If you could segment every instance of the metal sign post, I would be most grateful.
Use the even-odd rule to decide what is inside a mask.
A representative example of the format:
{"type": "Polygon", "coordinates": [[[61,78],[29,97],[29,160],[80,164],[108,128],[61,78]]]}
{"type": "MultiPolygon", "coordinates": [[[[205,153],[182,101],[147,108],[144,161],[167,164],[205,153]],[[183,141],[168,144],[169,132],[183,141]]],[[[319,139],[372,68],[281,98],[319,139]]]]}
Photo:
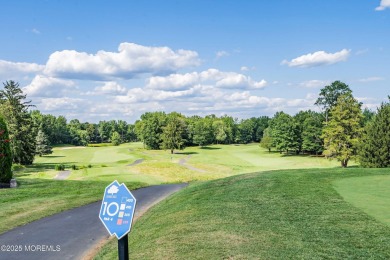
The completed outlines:
{"type": "Polygon", "coordinates": [[[128,235],[127,235],[130,231],[135,209],[136,203],[136,199],[133,195],[124,184],[119,184],[116,180],[107,186],[105,190],[99,215],[100,219],[110,234],[111,235],[115,234],[118,239],[118,254],[120,260],[129,260],[128,247],[128,235]]]}
{"type": "Polygon", "coordinates": [[[128,242],[128,235],[126,234],[125,236],[118,240],[118,252],[119,260],[129,260],[128,242]]]}

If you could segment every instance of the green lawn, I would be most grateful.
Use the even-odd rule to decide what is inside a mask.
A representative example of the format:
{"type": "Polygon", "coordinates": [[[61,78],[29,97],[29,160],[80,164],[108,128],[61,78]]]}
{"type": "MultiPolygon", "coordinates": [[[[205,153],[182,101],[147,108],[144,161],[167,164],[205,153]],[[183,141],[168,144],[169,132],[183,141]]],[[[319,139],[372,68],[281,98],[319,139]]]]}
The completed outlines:
{"type": "Polygon", "coordinates": [[[68,170],[73,163],[81,169],[71,172],[69,180],[92,180],[107,181],[111,180],[143,182],[151,184],[179,182],[201,181],[217,179],[243,173],[280,169],[311,168],[321,168],[338,167],[337,162],[318,157],[302,156],[287,156],[276,152],[270,153],[264,149],[260,148],[258,144],[242,145],[215,145],[203,148],[197,147],[189,147],[182,151],[178,151],[172,156],[169,151],[144,150],[141,143],[131,143],[118,146],[85,147],[63,146],[55,148],[53,154],[36,158],[33,166],[23,170],[23,178],[38,178],[53,179],[57,173],[54,169],[54,165],[64,163],[68,170]],[[200,170],[198,171],[192,170],[178,164],[181,159],[185,159],[189,165],[200,170]],[[144,159],[143,163],[131,167],[127,165],[138,159],[144,159]],[[89,164],[93,168],[87,168],[89,164]]]}
{"type": "Polygon", "coordinates": [[[167,151],[159,151],[145,150],[140,142],[115,146],[79,147],[62,145],[54,148],[53,154],[47,156],[37,157],[32,166],[18,168],[14,174],[19,184],[19,189],[0,189],[0,202],[1,206],[0,217],[0,233],[12,228],[55,213],[95,201],[100,200],[105,186],[116,179],[120,182],[125,182],[130,189],[153,184],[181,182],[195,182],[213,180],[248,172],[290,168],[307,168],[336,167],[338,163],[321,158],[316,158],[305,156],[285,156],[278,153],[269,153],[256,144],[246,145],[217,145],[203,148],[197,147],[189,147],[172,155],[167,151]],[[66,181],[53,180],[59,172],[54,170],[55,164],[66,164],[66,169],[70,170],[71,165],[75,165],[80,169],[71,171],[70,177],[66,181]],[[194,170],[178,164],[181,159],[186,159],[187,164],[199,170],[194,170]],[[138,159],[145,159],[142,163],[135,166],[127,166],[138,159]]]}
{"type": "MultiPolygon", "coordinates": [[[[361,209],[368,214],[374,217],[378,220],[390,226],[390,175],[378,175],[370,176],[347,178],[336,181],[334,185],[337,191],[343,196],[344,200],[361,209]]],[[[390,174],[390,170],[386,171],[390,174]]]]}
{"type": "MultiPolygon", "coordinates": [[[[356,190],[364,191],[376,182],[389,182],[389,169],[367,169],[352,168],[348,169],[326,169],[282,170],[242,175],[201,183],[193,184],[154,207],[135,223],[130,234],[130,259],[137,259],[350,259],[390,259],[390,227],[369,214],[345,200],[345,193],[341,191],[342,195],[337,192],[348,185],[352,188],[356,184],[362,186],[356,190]]],[[[116,239],[104,248],[96,258],[101,259],[116,259],[116,239]]],[[[385,191],[381,199],[378,195],[382,192],[370,192],[376,194],[374,201],[381,201],[383,197],[388,199],[388,191],[385,191]]],[[[382,209],[388,215],[388,207],[382,209]]],[[[385,188],[386,184],[377,186],[385,188]]]]}

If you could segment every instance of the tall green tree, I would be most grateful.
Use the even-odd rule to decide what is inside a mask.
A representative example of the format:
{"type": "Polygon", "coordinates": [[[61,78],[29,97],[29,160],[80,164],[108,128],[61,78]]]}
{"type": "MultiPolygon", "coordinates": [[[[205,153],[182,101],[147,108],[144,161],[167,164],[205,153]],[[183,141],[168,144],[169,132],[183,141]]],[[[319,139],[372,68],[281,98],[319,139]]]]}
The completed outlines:
{"type": "Polygon", "coordinates": [[[43,129],[39,129],[38,132],[36,139],[36,149],[35,153],[41,157],[43,155],[51,154],[52,152],[52,148],[50,145],[50,144],[49,140],[47,136],[42,130],[43,129]]]}
{"type": "Polygon", "coordinates": [[[213,121],[212,125],[214,133],[215,141],[216,139],[217,144],[226,142],[227,136],[227,128],[224,122],[220,119],[213,121]]]}
{"type": "Polygon", "coordinates": [[[256,124],[255,120],[252,120],[255,118],[250,118],[252,119],[247,119],[241,120],[240,124],[238,126],[238,133],[236,137],[236,141],[239,143],[241,143],[246,144],[251,142],[254,141],[256,134],[256,124]]]}
{"type": "Polygon", "coordinates": [[[111,143],[115,146],[117,146],[121,144],[121,137],[119,133],[115,131],[114,131],[111,136],[111,143]]]}
{"type": "Polygon", "coordinates": [[[288,151],[295,151],[297,154],[299,151],[299,133],[297,125],[293,117],[283,112],[277,112],[273,118],[270,122],[270,126],[271,136],[273,141],[273,145],[277,150],[282,151],[290,152],[288,151]]]}
{"type": "Polygon", "coordinates": [[[192,142],[200,146],[204,146],[207,145],[212,144],[214,136],[213,131],[211,120],[208,118],[203,118],[199,117],[194,121],[193,122],[190,128],[190,131],[192,135],[192,142]]]}
{"type": "Polygon", "coordinates": [[[161,139],[161,135],[163,131],[163,128],[166,124],[166,116],[165,112],[147,112],[141,115],[141,120],[137,122],[135,128],[137,135],[144,143],[148,149],[160,149],[161,139]]]}
{"type": "Polygon", "coordinates": [[[302,147],[302,151],[307,152],[314,154],[321,154],[324,149],[323,145],[323,141],[321,137],[322,133],[322,130],[324,122],[324,118],[322,114],[311,111],[302,123],[301,132],[302,147]]]}
{"type": "Polygon", "coordinates": [[[1,116],[0,118],[0,183],[9,183],[12,178],[12,155],[11,151],[9,135],[7,126],[3,118],[1,116]]]}
{"type": "Polygon", "coordinates": [[[3,83],[4,89],[0,90],[0,116],[1,114],[7,123],[11,142],[11,146],[13,158],[13,162],[25,165],[29,165],[33,163],[35,152],[35,146],[36,130],[30,114],[28,110],[31,105],[31,101],[26,101],[26,95],[24,95],[18,83],[11,81],[7,81],[3,83]]]}
{"type": "Polygon", "coordinates": [[[58,116],[55,120],[53,131],[55,132],[51,134],[51,135],[53,139],[52,144],[65,144],[70,143],[71,138],[67,127],[67,119],[63,116],[58,116]]]}
{"type": "Polygon", "coordinates": [[[184,149],[184,147],[186,140],[185,138],[187,134],[187,127],[185,122],[185,118],[180,114],[175,112],[168,114],[167,117],[166,126],[163,127],[163,131],[161,135],[161,148],[170,150],[171,154],[173,154],[175,149],[180,149],[178,150],[184,149]]]}
{"type": "Polygon", "coordinates": [[[362,120],[363,126],[365,126],[369,123],[371,122],[375,115],[375,112],[372,111],[367,108],[366,107],[363,111],[363,122],[362,120]]]}
{"type": "Polygon", "coordinates": [[[331,111],[332,107],[336,105],[339,96],[347,94],[351,94],[352,92],[348,85],[340,81],[335,81],[331,83],[332,84],[326,86],[320,90],[319,96],[315,103],[315,105],[316,105],[320,106],[323,110],[325,115],[325,121],[328,122],[329,118],[329,112],[331,111]]]}
{"type": "Polygon", "coordinates": [[[323,154],[329,158],[335,158],[340,161],[342,167],[347,167],[349,160],[356,156],[358,144],[363,130],[361,124],[363,117],[361,109],[361,104],[353,97],[351,93],[339,96],[336,104],[330,111],[331,117],[327,125],[323,129],[322,137],[324,140],[324,144],[325,150],[323,154]]]}
{"type": "Polygon", "coordinates": [[[263,132],[263,137],[261,138],[260,145],[263,148],[268,149],[268,150],[270,153],[273,146],[273,140],[270,132],[270,128],[266,128],[263,132]]]}
{"type": "Polygon", "coordinates": [[[262,117],[254,118],[250,118],[254,121],[255,125],[254,136],[252,141],[256,142],[260,142],[264,134],[265,129],[269,128],[268,127],[270,118],[267,116],[260,116],[262,117]]]}
{"type": "Polygon", "coordinates": [[[390,103],[382,103],[372,121],[366,125],[365,132],[361,142],[359,154],[359,158],[360,164],[364,167],[375,167],[379,168],[390,167],[390,103]]]}

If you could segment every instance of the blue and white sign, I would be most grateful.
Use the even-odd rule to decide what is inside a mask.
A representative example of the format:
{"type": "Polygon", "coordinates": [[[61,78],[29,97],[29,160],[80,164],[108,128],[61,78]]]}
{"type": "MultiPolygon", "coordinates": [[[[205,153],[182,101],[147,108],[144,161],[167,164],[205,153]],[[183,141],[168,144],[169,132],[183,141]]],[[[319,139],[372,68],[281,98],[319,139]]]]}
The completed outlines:
{"type": "Polygon", "coordinates": [[[133,195],[124,184],[119,184],[116,180],[107,186],[105,190],[101,207],[99,217],[110,234],[111,235],[115,234],[118,239],[122,238],[125,235],[130,232],[136,204],[136,199],[133,195]]]}

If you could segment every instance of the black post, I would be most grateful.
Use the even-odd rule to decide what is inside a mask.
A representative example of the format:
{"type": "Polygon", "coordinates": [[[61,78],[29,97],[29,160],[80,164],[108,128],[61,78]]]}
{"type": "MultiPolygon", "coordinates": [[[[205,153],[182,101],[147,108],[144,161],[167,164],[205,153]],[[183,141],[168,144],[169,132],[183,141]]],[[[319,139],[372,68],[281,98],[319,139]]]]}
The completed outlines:
{"type": "Polygon", "coordinates": [[[118,252],[119,260],[129,260],[128,242],[128,234],[125,235],[125,236],[118,240],[118,252]]]}

